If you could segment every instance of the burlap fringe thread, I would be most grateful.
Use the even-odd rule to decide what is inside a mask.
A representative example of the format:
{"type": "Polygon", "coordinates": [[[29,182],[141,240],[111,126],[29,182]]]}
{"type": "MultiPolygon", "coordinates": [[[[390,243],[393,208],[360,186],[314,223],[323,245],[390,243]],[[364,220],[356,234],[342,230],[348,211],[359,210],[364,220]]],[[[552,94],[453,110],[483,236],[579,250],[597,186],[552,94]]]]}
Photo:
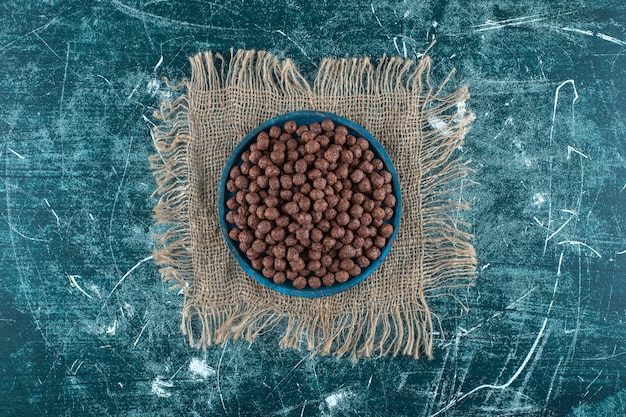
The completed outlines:
{"type": "MultiPolygon", "coordinates": [[[[230,61],[208,51],[191,58],[192,78],[175,87],[186,91],[173,102],[163,103],[155,116],[163,122],[152,130],[157,154],[151,158],[160,197],[155,209],[157,224],[166,224],[167,230],[157,238],[158,249],[153,253],[164,280],[183,290],[185,299],[181,326],[191,345],[202,348],[231,339],[244,338],[251,342],[261,333],[286,322],[286,331],[280,343],[281,348],[302,348],[302,343],[313,352],[355,358],[375,355],[404,355],[432,357],[433,315],[427,303],[427,298],[446,295],[455,297],[453,289],[470,285],[475,275],[475,252],[470,242],[471,235],[461,230],[470,226],[454,218],[459,209],[467,209],[458,192],[469,169],[467,161],[450,157],[461,144],[474,116],[464,108],[469,95],[466,87],[440,98],[445,82],[435,92],[429,81],[430,59],[426,56],[418,64],[395,57],[383,58],[376,67],[367,59],[323,59],[312,88],[289,59],[282,60],[263,51],[231,51],[230,61]],[[194,250],[197,238],[192,230],[191,201],[195,193],[206,192],[214,206],[218,177],[209,179],[210,191],[195,184],[190,156],[198,134],[194,119],[212,123],[211,115],[218,112],[233,91],[263,94],[285,103],[278,111],[312,109],[334,112],[354,120],[370,130],[388,150],[399,172],[405,204],[400,235],[391,253],[400,252],[394,261],[386,260],[397,270],[380,273],[414,276],[414,283],[397,283],[395,294],[370,294],[374,299],[372,308],[338,308],[332,301],[350,300],[351,293],[314,300],[298,299],[271,292],[253,281],[249,284],[258,297],[245,291],[226,300],[211,299],[194,250]],[[378,127],[368,122],[380,111],[380,105],[393,106],[400,140],[386,142],[378,127]],[[402,232],[415,225],[415,233],[402,232]],[[369,105],[353,105],[365,100],[369,105]],[[415,262],[407,263],[407,257],[413,257],[415,262]]],[[[267,115],[257,111],[243,133],[274,115],[271,108],[267,115]]],[[[241,137],[230,138],[228,153],[241,137]]],[[[373,275],[348,293],[375,279],[373,275]]],[[[228,281],[234,277],[218,276],[217,280],[228,281]]]]}

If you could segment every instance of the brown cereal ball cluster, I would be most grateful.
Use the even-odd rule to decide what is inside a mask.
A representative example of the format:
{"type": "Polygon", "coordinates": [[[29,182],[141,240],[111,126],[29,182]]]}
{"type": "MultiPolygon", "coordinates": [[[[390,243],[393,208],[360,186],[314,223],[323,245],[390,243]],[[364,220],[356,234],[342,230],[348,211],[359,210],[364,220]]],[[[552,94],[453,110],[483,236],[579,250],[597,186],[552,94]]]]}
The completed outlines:
{"type": "Polygon", "coordinates": [[[226,221],[236,226],[230,230],[230,238],[237,241],[254,268],[278,285],[290,280],[295,288],[329,286],[347,281],[381,256],[381,250],[394,232],[393,225],[384,222],[393,216],[397,198],[393,194],[391,173],[384,169],[383,161],[377,158],[365,138],[350,135],[345,126],[336,126],[328,119],[321,122],[298,126],[294,121],[287,121],[282,128],[275,126],[258,134],[256,141],[241,156],[242,164],[232,168],[226,186],[235,196],[227,200],[226,221]]]}

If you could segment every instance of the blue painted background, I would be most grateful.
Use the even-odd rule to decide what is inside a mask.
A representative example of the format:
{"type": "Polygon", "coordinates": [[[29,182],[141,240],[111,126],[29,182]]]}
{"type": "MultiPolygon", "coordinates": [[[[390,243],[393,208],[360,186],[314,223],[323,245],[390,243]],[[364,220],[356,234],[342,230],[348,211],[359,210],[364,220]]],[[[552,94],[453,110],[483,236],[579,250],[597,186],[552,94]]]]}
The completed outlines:
{"type": "Polygon", "coordinates": [[[614,1],[382,1],[138,1],[7,1],[0,3],[0,189],[0,415],[119,416],[191,415],[280,416],[585,416],[624,415],[626,407],[626,102],[626,7],[614,1]],[[265,335],[252,345],[240,341],[202,351],[191,350],[179,331],[182,296],[165,288],[150,255],[154,182],[146,159],[154,151],[149,131],[155,106],[173,93],[164,86],[163,76],[177,82],[190,73],[187,56],[206,49],[257,48],[294,59],[306,76],[313,77],[320,58],[391,54],[417,59],[433,40],[434,80],[441,80],[455,66],[454,85],[469,84],[473,98],[468,105],[478,116],[460,154],[472,160],[476,172],[463,196],[475,208],[462,216],[473,223],[480,279],[464,296],[471,310],[464,312],[454,300],[438,300],[433,304],[441,323],[433,361],[402,358],[367,359],[355,363],[276,349],[279,331],[265,335]]]}

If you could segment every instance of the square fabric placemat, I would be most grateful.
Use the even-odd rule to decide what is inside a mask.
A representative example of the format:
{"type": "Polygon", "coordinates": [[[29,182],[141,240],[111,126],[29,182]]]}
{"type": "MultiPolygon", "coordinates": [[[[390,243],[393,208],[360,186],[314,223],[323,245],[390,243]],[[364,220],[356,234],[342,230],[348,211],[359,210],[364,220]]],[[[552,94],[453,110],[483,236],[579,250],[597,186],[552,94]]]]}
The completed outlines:
{"type": "Polygon", "coordinates": [[[290,59],[280,59],[264,51],[238,50],[227,58],[207,51],[191,58],[192,77],[175,87],[183,92],[175,101],[163,103],[156,116],[161,122],[153,131],[157,153],[151,159],[160,197],[154,211],[158,224],[165,224],[166,231],[158,237],[154,256],[164,280],[185,292],[181,331],[188,336],[191,345],[202,348],[239,337],[251,341],[267,330],[281,332],[280,348],[307,349],[316,353],[355,358],[376,355],[432,356],[434,317],[428,303],[433,296],[453,295],[456,288],[469,286],[475,275],[475,253],[465,223],[456,218],[460,209],[468,209],[459,191],[469,170],[468,162],[452,155],[462,143],[474,116],[464,107],[469,95],[466,87],[447,95],[441,94],[447,79],[436,88],[429,83],[430,59],[426,56],[417,63],[396,57],[382,58],[376,66],[367,58],[322,60],[312,86],[298,71],[290,59]],[[404,207],[397,239],[384,263],[367,280],[337,295],[311,299],[280,294],[254,281],[241,269],[226,246],[220,230],[217,208],[217,189],[227,158],[242,138],[255,127],[277,115],[296,110],[318,110],[338,114],[363,126],[381,143],[393,161],[400,181],[404,207]]]}

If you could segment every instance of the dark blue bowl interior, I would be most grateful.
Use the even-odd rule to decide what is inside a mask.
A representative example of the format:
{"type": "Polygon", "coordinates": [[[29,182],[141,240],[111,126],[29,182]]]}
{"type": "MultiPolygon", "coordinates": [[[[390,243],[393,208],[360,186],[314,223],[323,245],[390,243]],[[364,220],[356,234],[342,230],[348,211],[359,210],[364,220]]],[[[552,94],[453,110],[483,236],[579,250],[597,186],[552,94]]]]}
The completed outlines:
{"type": "Polygon", "coordinates": [[[230,155],[223,171],[218,191],[218,214],[222,233],[228,247],[237,261],[248,275],[263,285],[284,294],[309,298],[333,295],[356,285],[368,277],[384,260],[388,254],[396,238],[400,223],[402,208],[402,199],[397,174],[388,155],[377,140],[361,126],[349,120],[334,114],[315,111],[297,111],[278,116],[260,125],[247,134],[230,155]],[[241,156],[255,140],[258,133],[274,126],[282,127],[284,123],[291,120],[300,125],[320,122],[325,119],[330,119],[337,125],[344,125],[348,130],[349,134],[366,138],[370,142],[370,147],[376,156],[384,162],[385,168],[393,175],[392,188],[397,201],[394,216],[386,222],[391,223],[394,227],[393,235],[387,240],[387,244],[381,250],[381,256],[367,267],[362,270],[361,274],[350,278],[346,283],[336,283],[330,287],[323,286],[317,289],[307,287],[301,290],[294,288],[291,281],[276,285],[271,279],[266,278],[258,271],[254,269],[245,254],[238,247],[238,242],[232,240],[229,236],[229,232],[234,226],[227,223],[225,217],[227,210],[226,201],[235,195],[226,190],[226,184],[231,168],[242,163],[241,156]]]}

